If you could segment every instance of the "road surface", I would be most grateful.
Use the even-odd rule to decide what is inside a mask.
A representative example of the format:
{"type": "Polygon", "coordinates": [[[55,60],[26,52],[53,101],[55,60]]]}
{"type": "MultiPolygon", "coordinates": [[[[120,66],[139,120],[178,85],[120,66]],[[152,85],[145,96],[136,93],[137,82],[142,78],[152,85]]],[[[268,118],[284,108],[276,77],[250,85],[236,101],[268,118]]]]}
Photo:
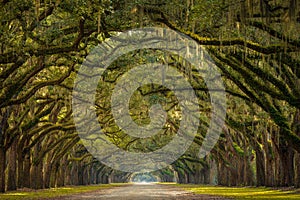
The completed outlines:
{"type": "Polygon", "coordinates": [[[207,195],[203,194],[204,195],[196,195],[194,194],[174,186],[170,185],[154,184],[132,184],[124,186],[105,189],[100,189],[102,190],[97,191],[69,196],[65,197],[57,198],[54,199],[65,200],[85,200],[83,199],[92,200],[186,200],[207,199],[212,200],[214,199],[225,200],[225,198],[207,195]]]}

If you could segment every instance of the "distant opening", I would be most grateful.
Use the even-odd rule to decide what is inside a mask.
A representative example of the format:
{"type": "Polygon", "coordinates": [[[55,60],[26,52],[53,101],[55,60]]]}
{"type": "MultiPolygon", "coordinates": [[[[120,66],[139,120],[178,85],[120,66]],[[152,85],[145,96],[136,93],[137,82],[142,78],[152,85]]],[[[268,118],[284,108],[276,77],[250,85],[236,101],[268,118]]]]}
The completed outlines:
{"type": "Polygon", "coordinates": [[[151,174],[149,173],[138,173],[140,174],[135,174],[131,179],[132,182],[136,183],[140,183],[144,184],[149,183],[158,182],[157,178],[151,174]]]}

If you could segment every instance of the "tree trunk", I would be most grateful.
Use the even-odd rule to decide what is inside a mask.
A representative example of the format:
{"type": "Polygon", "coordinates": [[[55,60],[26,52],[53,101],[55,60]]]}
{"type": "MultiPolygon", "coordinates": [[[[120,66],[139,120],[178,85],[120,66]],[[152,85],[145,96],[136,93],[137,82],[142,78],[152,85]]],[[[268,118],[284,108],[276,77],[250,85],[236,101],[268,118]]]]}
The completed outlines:
{"type": "MultiPolygon", "coordinates": [[[[300,188],[300,153],[298,152],[296,152],[295,155],[295,163],[294,161],[295,167],[295,181],[294,185],[296,188],[300,188]]],[[[297,109],[297,110],[294,117],[293,125],[293,129],[296,135],[300,136],[300,109],[297,109]]]]}
{"type": "Polygon", "coordinates": [[[31,172],[31,187],[34,189],[42,189],[43,187],[43,159],[41,160],[36,160],[39,156],[40,151],[42,150],[41,145],[40,143],[39,143],[35,145],[34,150],[34,159],[31,172]]]}
{"type": "Polygon", "coordinates": [[[77,162],[73,162],[72,164],[71,175],[70,173],[72,185],[79,185],[78,168],[78,164],[77,162]]]}
{"type": "Polygon", "coordinates": [[[52,163],[45,163],[45,169],[44,178],[44,182],[45,188],[50,188],[51,186],[51,175],[52,167],[52,163]]]}
{"type": "Polygon", "coordinates": [[[187,179],[187,183],[193,183],[194,185],[195,181],[194,179],[195,175],[189,172],[187,174],[186,172],[187,179]]]}
{"type": "Polygon", "coordinates": [[[0,109],[0,192],[3,193],[6,191],[6,178],[5,174],[6,166],[6,151],[7,149],[5,147],[5,133],[8,127],[8,119],[10,111],[10,109],[4,110],[6,109],[0,109]]]}
{"type": "Polygon", "coordinates": [[[50,173],[50,187],[54,188],[57,187],[58,172],[59,170],[59,164],[55,162],[55,163],[52,164],[52,169],[50,173]]]}
{"type": "MultiPolygon", "coordinates": [[[[90,176],[89,175],[89,168],[90,167],[87,166],[83,167],[82,173],[83,171],[83,175],[82,180],[83,178],[82,183],[84,185],[88,185],[89,183],[90,176]]],[[[112,174],[111,176],[113,181],[111,182],[114,182],[114,175],[112,174]]]]}
{"type": "Polygon", "coordinates": [[[96,184],[102,183],[101,182],[100,178],[101,179],[100,173],[97,169],[96,176],[96,184]]]}
{"type": "Polygon", "coordinates": [[[37,188],[39,189],[43,189],[44,187],[44,181],[43,176],[44,178],[43,169],[43,163],[42,161],[38,164],[37,169],[37,174],[38,172],[37,181],[37,188]]]}
{"type": "Polygon", "coordinates": [[[24,180],[23,178],[23,186],[27,188],[30,188],[31,187],[30,178],[31,161],[30,156],[30,152],[29,152],[25,155],[24,162],[24,167],[23,174],[24,172],[23,176],[24,180]]]}
{"type": "Polygon", "coordinates": [[[245,164],[244,160],[245,154],[244,156],[240,156],[236,157],[236,173],[237,171],[236,182],[237,182],[236,185],[243,185],[244,183],[244,176],[245,178],[244,173],[245,171],[244,162],[245,164]]]}
{"type": "Polygon", "coordinates": [[[230,177],[229,181],[230,180],[227,186],[237,186],[238,171],[237,168],[236,169],[237,165],[235,165],[236,167],[230,167],[230,171],[228,172],[230,172],[229,177],[230,177]]]}
{"type": "Polygon", "coordinates": [[[0,145],[0,191],[1,193],[5,192],[6,187],[5,184],[5,176],[6,160],[6,153],[4,147],[0,145]]]}
{"type": "Polygon", "coordinates": [[[295,176],[295,182],[294,186],[297,188],[300,188],[300,153],[296,153],[295,158],[295,173],[296,171],[295,176]]]}
{"type": "Polygon", "coordinates": [[[79,185],[83,185],[84,174],[84,170],[82,166],[81,162],[79,162],[78,169],[78,178],[79,182],[78,183],[79,185]]]}
{"type": "MultiPolygon", "coordinates": [[[[251,168],[250,161],[250,156],[249,156],[245,154],[244,159],[244,167],[243,172],[244,174],[243,185],[248,186],[253,186],[254,184],[253,176],[254,176],[253,172],[251,168]]],[[[247,152],[246,147],[244,151],[245,152],[247,152]]]]}
{"type": "Polygon", "coordinates": [[[272,144],[268,141],[268,135],[266,134],[271,134],[272,132],[272,127],[269,129],[271,129],[270,131],[264,134],[263,135],[263,141],[264,145],[263,145],[266,157],[266,175],[265,186],[271,187],[274,186],[275,182],[274,181],[274,170],[273,166],[274,160],[274,153],[272,148],[272,144]]]}
{"type": "Polygon", "coordinates": [[[62,159],[62,161],[60,167],[58,169],[57,185],[59,187],[61,187],[65,185],[66,169],[67,168],[65,163],[66,161],[64,156],[62,159]]]}
{"type": "Polygon", "coordinates": [[[197,165],[195,171],[195,184],[201,184],[201,176],[200,178],[201,174],[199,165],[197,165]]]}
{"type": "Polygon", "coordinates": [[[8,161],[9,165],[8,170],[8,175],[7,190],[9,191],[16,190],[17,188],[17,181],[16,183],[17,177],[17,144],[17,140],[15,140],[11,146],[9,150],[9,156],[8,161]]]}
{"type": "Polygon", "coordinates": [[[18,163],[17,172],[18,176],[17,180],[18,178],[17,184],[18,182],[18,188],[23,188],[24,184],[24,176],[23,178],[24,172],[24,159],[21,151],[19,149],[18,152],[17,157],[18,163]]]}
{"type": "Polygon", "coordinates": [[[265,184],[265,163],[264,154],[263,152],[257,144],[255,148],[256,156],[256,185],[259,186],[264,186],[265,184]]]}
{"type": "Polygon", "coordinates": [[[31,187],[34,189],[40,189],[44,188],[43,173],[43,166],[42,162],[39,162],[39,163],[32,165],[31,176],[31,187]]]}
{"type": "Polygon", "coordinates": [[[91,172],[90,170],[91,176],[91,184],[96,184],[96,170],[94,164],[91,168],[91,172]]]}
{"type": "Polygon", "coordinates": [[[203,175],[203,183],[206,184],[210,184],[210,166],[209,165],[205,165],[205,167],[204,165],[202,170],[204,171],[202,171],[203,175]]]}
{"type": "Polygon", "coordinates": [[[186,178],[184,172],[179,171],[178,173],[179,183],[182,184],[186,183],[186,178]]]}
{"type": "MultiPolygon", "coordinates": [[[[222,186],[228,185],[228,168],[227,168],[225,163],[221,160],[219,158],[219,161],[217,161],[217,173],[218,185],[224,185],[222,186]]],[[[219,156],[221,156],[220,154],[219,156]]]]}
{"type": "Polygon", "coordinates": [[[280,135],[279,148],[280,168],[280,179],[279,186],[284,186],[282,187],[290,186],[294,184],[294,151],[284,139],[280,135]]]}
{"type": "Polygon", "coordinates": [[[65,185],[70,185],[72,184],[71,173],[72,167],[72,163],[67,159],[66,165],[66,169],[64,170],[66,170],[65,174],[66,172],[65,185]]]}
{"type": "Polygon", "coordinates": [[[101,177],[101,182],[104,184],[108,184],[109,182],[108,177],[109,179],[108,175],[103,174],[101,177]]]}
{"type": "Polygon", "coordinates": [[[67,156],[63,156],[61,159],[61,161],[58,169],[57,186],[60,187],[64,186],[66,185],[66,181],[68,174],[68,163],[67,156]]]}

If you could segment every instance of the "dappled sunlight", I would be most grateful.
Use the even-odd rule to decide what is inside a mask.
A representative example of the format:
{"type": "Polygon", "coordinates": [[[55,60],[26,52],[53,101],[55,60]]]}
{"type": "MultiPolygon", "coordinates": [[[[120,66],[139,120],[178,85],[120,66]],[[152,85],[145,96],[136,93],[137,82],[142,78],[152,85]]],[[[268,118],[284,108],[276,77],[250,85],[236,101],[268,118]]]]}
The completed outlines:
{"type": "Polygon", "coordinates": [[[142,185],[149,185],[158,183],[156,182],[149,182],[144,181],[140,182],[133,182],[133,184],[142,185]]]}
{"type": "Polygon", "coordinates": [[[49,190],[55,190],[53,191],[60,190],[72,190],[74,188],[68,187],[64,187],[62,188],[52,188],[49,190]]]}
{"type": "Polygon", "coordinates": [[[7,193],[2,195],[7,196],[24,196],[29,194],[19,193],[7,193]]]}

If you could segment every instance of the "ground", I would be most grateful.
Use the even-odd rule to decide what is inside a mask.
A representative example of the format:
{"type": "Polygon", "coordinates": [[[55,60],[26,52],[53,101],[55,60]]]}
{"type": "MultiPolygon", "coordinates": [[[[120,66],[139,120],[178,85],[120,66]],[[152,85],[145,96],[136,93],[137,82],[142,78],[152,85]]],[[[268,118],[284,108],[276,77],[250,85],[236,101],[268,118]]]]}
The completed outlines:
{"type": "Polygon", "coordinates": [[[231,199],[241,200],[248,199],[263,200],[267,199],[278,200],[300,200],[300,187],[299,189],[291,187],[287,188],[247,187],[230,187],[206,185],[184,184],[167,183],[149,184],[114,183],[112,184],[105,184],[81,186],[68,186],[55,188],[36,190],[25,188],[19,189],[16,191],[10,191],[0,195],[0,200],[77,200],[82,199],[95,200],[99,199],[118,200],[157,200],[159,199],[164,200],[181,199],[179,200],[216,199],[222,200],[231,199]]]}
{"type": "Polygon", "coordinates": [[[78,194],[69,196],[66,196],[59,198],[56,197],[55,199],[64,200],[80,200],[84,199],[93,200],[190,200],[203,199],[216,200],[214,199],[227,200],[224,198],[215,196],[207,195],[197,195],[177,187],[171,185],[153,184],[132,184],[122,187],[118,187],[101,190],[82,194],[78,194]]]}

